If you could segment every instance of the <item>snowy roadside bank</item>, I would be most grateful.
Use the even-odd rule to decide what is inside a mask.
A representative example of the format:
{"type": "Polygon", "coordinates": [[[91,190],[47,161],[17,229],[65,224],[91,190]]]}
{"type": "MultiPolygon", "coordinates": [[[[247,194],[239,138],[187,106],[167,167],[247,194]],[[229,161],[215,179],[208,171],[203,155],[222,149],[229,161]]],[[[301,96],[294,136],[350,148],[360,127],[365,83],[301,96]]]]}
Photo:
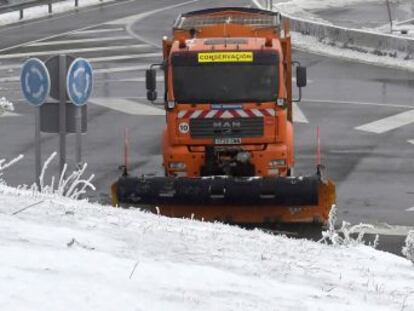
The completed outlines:
{"type": "Polygon", "coordinates": [[[310,310],[414,310],[414,267],[408,260],[364,246],[348,247],[334,247],[309,241],[270,235],[257,230],[248,231],[231,226],[187,220],[171,219],[134,210],[115,209],[81,201],[75,201],[51,195],[43,196],[0,185],[0,288],[0,303],[3,310],[142,310],[310,310]],[[32,207],[13,215],[22,208],[38,203],[32,207]]]}
{"type": "MultiPolygon", "coordinates": [[[[284,13],[292,16],[304,18],[310,20],[326,21],[315,15],[311,13],[316,10],[327,9],[342,8],[348,6],[357,5],[363,3],[381,3],[382,0],[273,0],[273,4],[276,9],[284,13]]],[[[264,4],[266,0],[257,0],[263,4],[264,4]]]]}
{"type": "MultiPolygon", "coordinates": [[[[30,8],[24,10],[24,18],[20,20],[20,15],[19,11],[12,12],[0,14],[0,26],[16,23],[21,21],[25,21],[38,18],[49,16],[48,9],[48,5],[41,5],[30,8]]],[[[74,4],[74,0],[67,0],[62,2],[56,3],[53,4],[53,14],[66,12],[73,11],[77,9],[81,8],[109,2],[113,2],[114,0],[79,0],[79,6],[76,8],[74,4]]]]}
{"type": "MultiPolygon", "coordinates": [[[[333,25],[314,16],[304,9],[312,7],[339,6],[345,3],[357,2],[361,0],[350,0],[334,1],[328,0],[314,1],[292,0],[287,1],[279,0],[274,0],[274,9],[282,13],[283,16],[290,21],[294,47],[301,50],[338,58],[376,65],[397,68],[403,70],[414,71],[414,60],[412,54],[414,51],[414,39],[405,37],[385,34],[379,32],[341,27],[333,25]]],[[[253,0],[256,6],[264,8],[267,2],[266,0],[253,0]]]]}

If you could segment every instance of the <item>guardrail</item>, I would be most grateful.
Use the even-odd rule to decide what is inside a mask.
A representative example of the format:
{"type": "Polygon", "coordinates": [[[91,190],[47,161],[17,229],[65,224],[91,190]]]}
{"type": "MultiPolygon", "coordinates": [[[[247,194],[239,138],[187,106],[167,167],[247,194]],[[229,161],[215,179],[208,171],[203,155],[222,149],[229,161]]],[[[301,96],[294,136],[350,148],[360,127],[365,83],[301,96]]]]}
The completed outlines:
{"type": "MultiPolygon", "coordinates": [[[[0,6],[0,14],[16,11],[20,11],[20,19],[24,19],[24,10],[30,8],[37,6],[41,6],[46,5],[48,6],[48,13],[51,14],[53,13],[53,4],[56,3],[66,1],[68,0],[35,0],[37,1],[32,0],[28,0],[20,3],[11,4],[0,6]]],[[[73,0],[74,2],[74,6],[77,7],[79,6],[79,0],[73,0]]],[[[100,0],[101,3],[104,0],[100,0]]]]}
{"type": "MultiPolygon", "coordinates": [[[[334,25],[311,21],[287,15],[280,11],[282,18],[289,21],[291,31],[297,32],[309,36],[316,38],[318,41],[343,48],[381,56],[382,55],[406,60],[414,58],[414,38],[410,38],[401,36],[381,33],[367,30],[351,29],[334,25]]],[[[269,0],[255,0],[263,8],[269,8],[273,1],[269,0]]]]}

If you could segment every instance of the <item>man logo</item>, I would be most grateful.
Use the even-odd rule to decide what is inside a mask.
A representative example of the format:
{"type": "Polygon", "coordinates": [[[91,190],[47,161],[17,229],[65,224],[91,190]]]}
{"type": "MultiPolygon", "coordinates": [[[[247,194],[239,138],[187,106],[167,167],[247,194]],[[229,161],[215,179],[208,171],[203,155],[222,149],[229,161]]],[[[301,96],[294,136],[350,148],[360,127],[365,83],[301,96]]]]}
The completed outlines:
{"type": "Polygon", "coordinates": [[[241,128],[241,122],[236,120],[231,120],[233,121],[214,121],[213,124],[213,128],[218,129],[237,129],[241,128]]]}

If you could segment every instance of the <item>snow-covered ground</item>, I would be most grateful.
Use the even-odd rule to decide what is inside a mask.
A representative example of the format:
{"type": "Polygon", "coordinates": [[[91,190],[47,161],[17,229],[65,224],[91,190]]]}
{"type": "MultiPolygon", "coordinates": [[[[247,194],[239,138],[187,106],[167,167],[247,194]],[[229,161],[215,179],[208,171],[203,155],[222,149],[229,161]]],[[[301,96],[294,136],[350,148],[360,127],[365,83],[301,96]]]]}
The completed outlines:
{"type": "MultiPolygon", "coordinates": [[[[384,15],[386,14],[385,9],[385,0],[273,0],[273,4],[274,8],[280,11],[290,15],[298,17],[311,18],[318,18],[317,16],[312,14],[312,12],[329,9],[344,8],[361,5],[372,4],[384,7],[384,15]]],[[[399,4],[400,0],[388,0],[393,4],[399,4]]],[[[266,0],[259,0],[263,2],[266,0]]]]}
{"type": "Polygon", "coordinates": [[[414,60],[412,59],[407,60],[405,59],[386,56],[380,56],[373,54],[361,52],[355,50],[347,49],[322,42],[314,37],[304,35],[296,32],[292,32],[292,42],[295,48],[302,51],[309,52],[336,58],[347,60],[354,62],[357,61],[368,64],[377,65],[384,67],[395,68],[408,71],[414,71],[414,60]]]}
{"type": "MultiPolygon", "coordinates": [[[[360,52],[354,49],[349,49],[332,45],[332,42],[326,43],[320,41],[314,37],[300,34],[292,31],[292,43],[295,48],[299,50],[352,61],[358,61],[364,63],[394,68],[402,70],[414,71],[414,60],[385,56],[380,56],[370,53],[360,52]]],[[[383,4],[380,0],[273,0],[273,6],[275,10],[288,15],[301,18],[310,21],[327,24],[332,24],[315,15],[310,11],[325,8],[332,8],[358,4],[358,3],[377,2],[383,4]]],[[[264,8],[266,0],[252,0],[256,6],[264,8]]]]}
{"type": "MultiPolygon", "coordinates": [[[[334,20],[330,22],[321,18],[316,12],[320,10],[339,9],[347,9],[354,7],[354,10],[358,10],[361,5],[366,6],[367,4],[379,6],[383,12],[384,17],[387,17],[386,10],[385,0],[273,0],[274,9],[289,15],[306,19],[311,21],[322,22],[328,24],[335,24],[334,20]]],[[[407,22],[398,22],[399,18],[397,12],[392,11],[391,13],[394,21],[393,29],[393,33],[397,35],[403,35],[414,36],[414,24],[408,23],[412,21],[410,18],[407,22]],[[402,34],[401,31],[405,31],[402,34]]],[[[389,0],[392,5],[397,6],[400,10],[409,14],[412,10],[413,4],[405,0],[389,0]]],[[[390,26],[388,22],[380,27],[375,28],[371,30],[390,34],[390,26]]],[[[363,26],[364,29],[370,29],[369,27],[363,26]]],[[[358,14],[356,18],[361,18],[358,14]]],[[[368,20],[371,16],[367,16],[368,20]]],[[[410,17],[414,20],[414,16],[410,17]]]]}
{"type": "MultiPolygon", "coordinates": [[[[273,0],[273,4],[276,6],[285,7],[290,7],[293,13],[294,7],[298,10],[303,10],[301,9],[310,10],[341,7],[353,5],[361,3],[376,2],[380,2],[383,0],[273,0]]],[[[395,1],[397,0],[390,0],[395,1]]]]}
{"type": "Polygon", "coordinates": [[[316,15],[312,14],[311,11],[319,10],[320,9],[339,8],[353,5],[361,3],[373,3],[378,2],[379,4],[381,0],[273,0],[273,5],[275,9],[279,11],[289,15],[309,19],[307,20],[324,21],[316,15]]]}
{"type": "MultiPolygon", "coordinates": [[[[403,23],[399,24],[394,24],[392,28],[393,30],[392,32],[393,34],[401,36],[414,37],[414,24],[408,23],[403,23]]],[[[385,33],[390,33],[390,27],[388,24],[375,29],[378,31],[385,33]]],[[[414,21],[414,16],[413,18],[413,23],[414,21]]]]}
{"type": "Polygon", "coordinates": [[[258,231],[248,231],[231,226],[187,220],[171,219],[130,209],[126,210],[66,199],[55,195],[41,195],[8,187],[3,184],[0,189],[0,310],[296,310],[414,310],[414,266],[410,261],[366,246],[336,247],[304,240],[295,240],[258,231]]]}
{"type": "MultiPolygon", "coordinates": [[[[31,19],[44,17],[49,15],[48,10],[48,5],[40,5],[42,6],[37,6],[30,8],[24,10],[24,20],[28,20],[31,19]]],[[[68,0],[53,4],[53,13],[60,13],[70,11],[76,9],[74,5],[75,1],[73,0],[68,0]]],[[[14,11],[16,12],[12,12],[0,14],[0,26],[8,24],[15,23],[20,21],[20,15],[19,11],[14,11]]],[[[103,2],[111,2],[115,0],[79,0],[79,8],[99,4],[103,2]]]]}
{"type": "MultiPolygon", "coordinates": [[[[324,20],[316,13],[318,10],[341,9],[347,9],[354,7],[356,11],[361,5],[365,6],[368,4],[379,6],[385,18],[387,17],[385,0],[273,0],[275,9],[290,15],[303,18],[310,20],[318,21],[330,24],[335,24],[335,21],[329,22],[324,20]]],[[[392,17],[394,21],[393,29],[393,33],[397,35],[403,35],[414,36],[414,25],[407,23],[398,23],[398,20],[401,20],[398,15],[399,11],[391,10],[392,17]],[[405,31],[402,34],[401,31],[405,31]]],[[[389,0],[390,4],[399,8],[402,12],[407,11],[406,14],[411,13],[413,4],[408,1],[394,0],[389,0]]],[[[387,23],[374,29],[379,32],[390,33],[390,26],[388,22],[387,23]]],[[[368,29],[370,28],[366,25],[361,28],[368,29]]],[[[355,17],[360,19],[360,14],[355,17]]],[[[367,16],[368,20],[371,16],[367,16]]]]}

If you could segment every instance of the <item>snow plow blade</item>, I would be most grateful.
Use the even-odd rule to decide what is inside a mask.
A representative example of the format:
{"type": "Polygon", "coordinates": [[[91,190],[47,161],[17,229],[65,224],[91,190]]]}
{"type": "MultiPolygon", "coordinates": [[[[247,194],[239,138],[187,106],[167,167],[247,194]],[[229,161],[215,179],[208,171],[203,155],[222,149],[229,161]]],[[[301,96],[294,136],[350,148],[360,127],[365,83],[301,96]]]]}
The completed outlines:
{"type": "Polygon", "coordinates": [[[329,212],[335,201],[335,185],[329,180],[323,180],[319,175],[308,177],[246,177],[240,178],[216,176],[212,177],[159,177],[143,178],[124,176],[112,185],[112,202],[114,206],[136,206],[166,216],[182,218],[193,218],[208,221],[222,221],[228,223],[244,224],[293,223],[312,223],[324,225],[327,221],[329,212]]]}

